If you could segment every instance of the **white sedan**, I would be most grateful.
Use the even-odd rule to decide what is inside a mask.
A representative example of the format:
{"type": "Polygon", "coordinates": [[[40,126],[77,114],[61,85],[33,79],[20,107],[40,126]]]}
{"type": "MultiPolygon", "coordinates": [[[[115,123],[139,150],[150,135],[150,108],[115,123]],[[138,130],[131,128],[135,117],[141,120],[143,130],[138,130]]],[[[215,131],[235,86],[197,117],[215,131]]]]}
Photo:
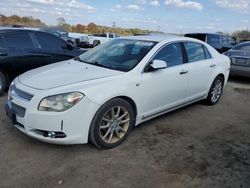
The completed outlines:
{"type": "Polygon", "coordinates": [[[88,51],[77,58],[42,67],[23,74],[15,79],[10,87],[6,109],[6,113],[11,119],[15,127],[31,137],[50,143],[65,144],[77,144],[91,142],[97,147],[105,149],[115,147],[124,141],[134,126],[160,115],[200,100],[205,100],[207,104],[213,105],[218,102],[228,78],[230,67],[230,62],[229,58],[219,53],[207,44],[194,39],[172,36],[138,36],[115,39],[88,51]]]}

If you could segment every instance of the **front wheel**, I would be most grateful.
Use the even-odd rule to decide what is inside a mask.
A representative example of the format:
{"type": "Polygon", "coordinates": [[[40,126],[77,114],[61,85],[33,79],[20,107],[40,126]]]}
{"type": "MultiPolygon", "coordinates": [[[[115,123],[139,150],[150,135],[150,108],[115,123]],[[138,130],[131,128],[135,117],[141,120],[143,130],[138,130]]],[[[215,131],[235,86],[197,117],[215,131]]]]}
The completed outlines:
{"type": "Polygon", "coordinates": [[[120,98],[116,98],[109,101],[102,106],[100,108],[95,115],[93,119],[90,127],[89,138],[90,142],[99,148],[103,149],[107,149],[112,148],[120,144],[126,139],[134,124],[134,119],[135,119],[132,107],[128,102],[120,98]]]}
{"type": "Polygon", "coordinates": [[[221,76],[217,76],[213,82],[210,89],[206,100],[204,101],[209,105],[215,105],[219,100],[222,94],[224,82],[223,78],[221,76]]]}

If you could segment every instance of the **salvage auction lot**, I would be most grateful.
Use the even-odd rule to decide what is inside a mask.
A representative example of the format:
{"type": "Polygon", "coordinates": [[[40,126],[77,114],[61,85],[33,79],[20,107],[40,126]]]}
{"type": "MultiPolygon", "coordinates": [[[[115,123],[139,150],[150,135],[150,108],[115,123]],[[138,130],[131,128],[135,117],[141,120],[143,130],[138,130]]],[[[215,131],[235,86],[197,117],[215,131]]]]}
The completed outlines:
{"type": "Polygon", "coordinates": [[[125,187],[219,187],[250,187],[250,79],[237,78],[231,80],[226,86],[220,102],[214,106],[208,106],[198,103],[154,119],[135,128],[123,144],[111,150],[99,150],[91,145],[62,146],[43,143],[28,137],[13,127],[4,112],[4,103],[6,102],[7,94],[0,98],[0,187],[125,187]]]}

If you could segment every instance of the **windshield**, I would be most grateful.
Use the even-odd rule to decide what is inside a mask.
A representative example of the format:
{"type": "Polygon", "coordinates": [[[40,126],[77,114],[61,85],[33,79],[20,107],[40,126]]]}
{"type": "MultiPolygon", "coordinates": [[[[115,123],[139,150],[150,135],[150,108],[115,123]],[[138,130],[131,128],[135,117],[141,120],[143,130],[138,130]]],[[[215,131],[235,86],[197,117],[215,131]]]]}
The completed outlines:
{"type": "Polygon", "coordinates": [[[114,39],[88,51],[80,56],[79,56],[78,60],[83,62],[86,63],[111,69],[126,72],[132,70],[154,46],[155,46],[156,42],[137,40],[125,39],[114,39]]]}

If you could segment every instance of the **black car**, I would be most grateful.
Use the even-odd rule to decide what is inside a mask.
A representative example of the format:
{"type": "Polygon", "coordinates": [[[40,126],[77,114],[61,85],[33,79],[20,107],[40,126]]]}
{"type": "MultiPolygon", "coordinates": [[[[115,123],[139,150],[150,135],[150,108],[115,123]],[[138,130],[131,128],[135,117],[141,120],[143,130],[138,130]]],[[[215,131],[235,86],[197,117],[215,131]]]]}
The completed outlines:
{"type": "Polygon", "coordinates": [[[187,37],[198,39],[209,44],[213,47],[220,53],[222,53],[227,51],[233,47],[233,46],[237,44],[236,42],[236,38],[229,36],[221,34],[203,33],[189,33],[184,35],[184,36],[187,37]]]}
{"type": "Polygon", "coordinates": [[[0,96],[12,80],[17,76],[27,71],[38,67],[57,62],[70,59],[80,55],[86,51],[76,47],[71,44],[56,36],[52,34],[40,31],[35,30],[23,29],[0,29],[0,96]]]}
{"type": "Polygon", "coordinates": [[[250,77],[250,42],[244,42],[235,46],[230,50],[224,53],[226,55],[231,59],[230,75],[233,76],[239,76],[250,77]]]}

